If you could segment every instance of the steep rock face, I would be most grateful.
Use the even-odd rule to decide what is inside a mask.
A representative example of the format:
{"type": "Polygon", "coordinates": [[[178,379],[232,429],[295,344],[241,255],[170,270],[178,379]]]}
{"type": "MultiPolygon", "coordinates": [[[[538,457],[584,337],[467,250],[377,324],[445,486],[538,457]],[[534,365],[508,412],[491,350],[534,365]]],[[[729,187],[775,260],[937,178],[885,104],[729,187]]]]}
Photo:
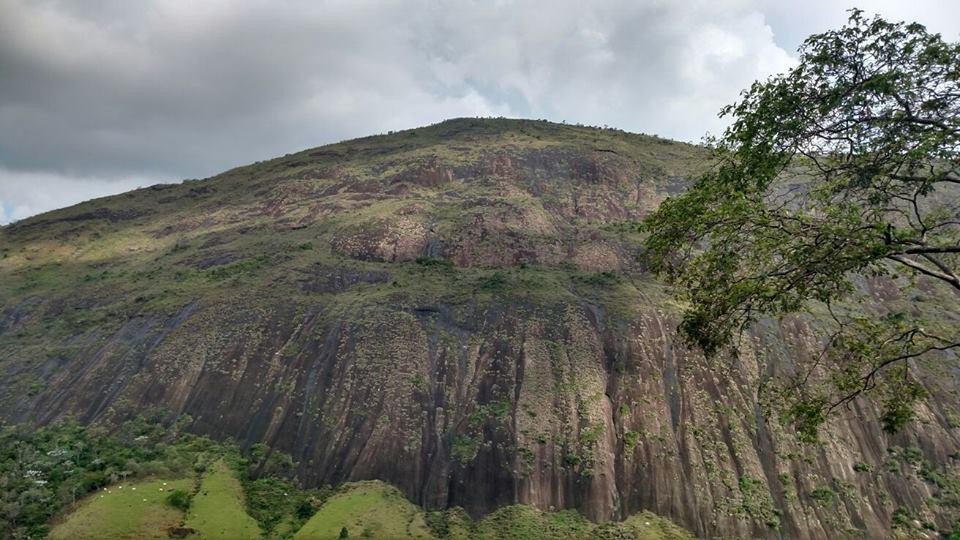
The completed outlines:
{"type": "MultiPolygon", "coordinates": [[[[826,537],[889,534],[894,514],[950,527],[957,481],[954,461],[959,444],[956,357],[922,366],[932,398],[908,430],[891,438],[880,432],[876,406],[864,401],[831,423],[822,446],[802,445],[776,421],[765,417],[756,394],[757,382],[815,356],[819,342],[812,320],[791,319],[759,325],[746,336],[739,357],[708,360],[679,344],[674,334],[677,307],[662,286],[643,271],[635,222],[708,164],[703,149],[642,136],[536,122],[459,120],[379,138],[350,141],[238,169],[204,181],[146,189],[34,218],[0,230],[0,413],[9,421],[49,422],[72,415],[85,422],[112,422],[150,405],[193,417],[192,430],[249,444],[262,441],[294,455],[306,483],[321,484],[375,478],[392,482],[414,501],[435,508],[461,505],[477,516],[511,503],[580,510],[593,520],[620,519],[647,508],[701,535],[826,537]]],[[[907,299],[887,283],[864,283],[878,303],[935,302],[952,321],[958,317],[957,296],[935,294],[907,299]]]]}

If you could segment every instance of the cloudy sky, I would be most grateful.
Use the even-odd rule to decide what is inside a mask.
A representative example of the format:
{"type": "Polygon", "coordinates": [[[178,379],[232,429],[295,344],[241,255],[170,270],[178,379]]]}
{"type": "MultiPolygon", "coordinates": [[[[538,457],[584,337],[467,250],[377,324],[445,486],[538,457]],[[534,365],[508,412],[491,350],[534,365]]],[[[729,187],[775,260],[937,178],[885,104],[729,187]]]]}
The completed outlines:
{"type": "Polygon", "coordinates": [[[894,19],[919,21],[953,41],[960,39],[960,1],[949,0],[807,0],[799,3],[774,0],[614,0],[609,1],[275,0],[0,0],[0,224],[95,197],[161,182],[209,176],[230,167],[352,137],[424,125],[456,116],[511,116],[611,126],[690,141],[723,128],[715,113],[752,81],[791,67],[797,46],[809,34],[841,25],[851,5],[894,19]]]}

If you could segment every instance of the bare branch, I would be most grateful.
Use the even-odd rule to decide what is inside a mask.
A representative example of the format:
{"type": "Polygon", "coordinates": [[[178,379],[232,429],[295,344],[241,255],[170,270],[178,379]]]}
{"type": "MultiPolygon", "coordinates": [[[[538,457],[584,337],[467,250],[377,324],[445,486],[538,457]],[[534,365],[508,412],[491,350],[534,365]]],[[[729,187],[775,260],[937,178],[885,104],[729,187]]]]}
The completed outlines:
{"type": "Polygon", "coordinates": [[[943,272],[928,268],[910,259],[896,255],[888,255],[887,258],[893,260],[911,268],[922,274],[941,280],[960,290],[960,279],[956,275],[943,273],[943,272]]]}

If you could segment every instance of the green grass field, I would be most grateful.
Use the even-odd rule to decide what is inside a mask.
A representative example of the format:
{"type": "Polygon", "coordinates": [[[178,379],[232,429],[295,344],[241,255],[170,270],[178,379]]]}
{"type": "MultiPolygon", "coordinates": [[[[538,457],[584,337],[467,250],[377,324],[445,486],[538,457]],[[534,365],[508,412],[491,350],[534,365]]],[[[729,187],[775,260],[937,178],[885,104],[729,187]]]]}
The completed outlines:
{"type": "Polygon", "coordinates": [[[166,497],[175,489],[191,490],[192,481],[188,479],[173,480],[154,480],[112,485],[88,497],[79,503],[66,519],[53,527],[49,538],[57,540],[144,538],[168,538],[168,528],[179,526],[184,513],[165,504],[166,497]]]}
{"type": "Polygon", "coordinates": [[[262,534],[257,522],[247,514],[244,505],[244,497],[241,483],[222,460],[212,465],[209,472],[204,476],[199,490],[193,497],[184,526],[198,531],[192,538],[237,540],[246,539],[259,539],[262,534]]]}
{"type": "Polygon", "coordinates": [[[169,538],[168,529],[181,526],[196,531],[190,538],[239,540],[262,538],[258,523],[245,511],[242,485],[222,460],[212,465],[208,473],[203,477],[199,490],[193,497],[187,514],[166,504],[166,497],[174,490],[194,491],[194,479],[158,480],[112,485],[89,496],[52,529],[50,538],[67,540],[82,539],[114,539],[169,538]]]}
{"type": "Polygon", "coordinates": [[[341,492],[330,497],[311,519],[293,537],[298,540],[338,538],[342,529],[346,528],[350,538],[433,538],[425,523],[423,513],[418,507],[407,501],[397,489],[378,481],[366,481],[350,484],[341,492]]]}

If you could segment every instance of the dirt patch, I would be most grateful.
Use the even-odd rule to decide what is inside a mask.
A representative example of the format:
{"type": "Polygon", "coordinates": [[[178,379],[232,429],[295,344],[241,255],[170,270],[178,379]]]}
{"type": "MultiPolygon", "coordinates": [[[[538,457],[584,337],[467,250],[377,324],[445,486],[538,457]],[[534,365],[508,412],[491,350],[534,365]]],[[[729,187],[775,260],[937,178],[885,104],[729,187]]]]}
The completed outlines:
{"type": "Polygon", "coordinates": [[[197,533],[196,529],[185,527],[171,527],[167,530],[169,538],[186,538],[197,533]]]}

